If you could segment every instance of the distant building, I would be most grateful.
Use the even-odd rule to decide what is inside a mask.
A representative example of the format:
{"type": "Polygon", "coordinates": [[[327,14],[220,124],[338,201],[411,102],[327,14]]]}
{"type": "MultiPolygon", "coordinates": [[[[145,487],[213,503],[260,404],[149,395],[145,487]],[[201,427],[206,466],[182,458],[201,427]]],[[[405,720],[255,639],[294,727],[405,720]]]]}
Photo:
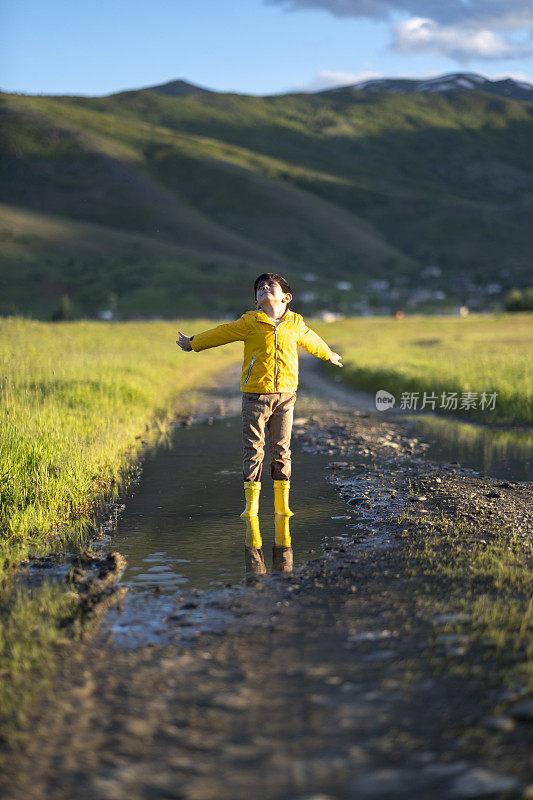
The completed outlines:
{"type": "Polygon", "coordinates": [[[449,286],[452,291],[471,291],[474,287],[472,281],[467,277],[463,275],[457,275],[451,277],[449,281],[449,286]]]}
{"type": "Polygon", "coordinates": [[[369,290],[379,292],[383,292],[388,290],[390,286],[390,282],[387,280],[377,280],[370,283],[368,287],[369,290]]]}
{"type": "Polygon", "coordinates": [[[325,322],[333,322],[344,318],[344,314],[332,312],[328,310],[322,310],[317,313],[317,317],[325,322]]]}
{"type": "Polygon", "coordinates": [[[297,300],[304,303],[310,303],[316,300],[318,296],[318,293],[313,291],[307,291],[301,293],[297,295],[297,300]]]}
{"type": "Polygon", "coordinates": [[[442,270],[437,265],[431,265],[422,270],[421,275],[422,279],[427,279],[440,277],[442,274],[442,270]]]}

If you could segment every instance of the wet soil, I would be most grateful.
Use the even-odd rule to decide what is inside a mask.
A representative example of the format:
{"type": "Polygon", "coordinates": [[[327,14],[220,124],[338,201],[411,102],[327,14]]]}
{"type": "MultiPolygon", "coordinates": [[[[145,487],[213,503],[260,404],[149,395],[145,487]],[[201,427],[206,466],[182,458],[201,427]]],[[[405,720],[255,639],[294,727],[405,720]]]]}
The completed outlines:
{"type": "MultiPolygon", "coordinates": [[[[0,794],[13,800],[37,798],[236,800],[258,796],[268,799],[420,798],[533,797],[531,698],[523,685],[504,686],[499,655],[471,637],[468,610],[476,595],[465,598],[454,577],[418,566],[401,535],[404,529],[441,512],[456,519],[471,519],[473,535],[482,536],[488,519],[522,539],[525,557],[530,554],[532,525],[531,486],[527,483],[484,478],[455,464],[435,465],[424,458],[425,444],[412,436],[402,417],[384,419],[338,398],[325,403],[318,389],[300,398],[294,444],[332,457],[326,475],[346,504],[346,536],[330,539],[323,557],[290,571],[249,578],[248,584],[213,593],[190,591],[162,620],[169,634],[169,644],[116,650],[104,635],[82,644],[59,665],[55,700],[36,711],[21,751],[1,754],[0,794]],[[204,630],[196,621],[216,611],[220,616],[220,626],[204,630]]],[[[228,396],[212,394],[204,412],[233,396],[228,384],[228,396]]]]}

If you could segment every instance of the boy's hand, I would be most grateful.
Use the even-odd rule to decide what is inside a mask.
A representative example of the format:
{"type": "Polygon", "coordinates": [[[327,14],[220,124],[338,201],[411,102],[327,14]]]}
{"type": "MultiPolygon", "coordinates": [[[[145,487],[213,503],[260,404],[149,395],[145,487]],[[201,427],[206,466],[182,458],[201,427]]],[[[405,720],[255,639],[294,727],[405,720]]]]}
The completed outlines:
{"type": "Polygon", "coordinates": [[[332,364],[337,365],[335,366],[343,367],[342,360],[342,356],[335,352],[332,352],[331,356],[329,360],[332,364]]]}
{"type": "Polygon", "coordinates": [[[188,337],[180,331],[178,331],[178,339],[176,342],[182,350],[187,351],[192,351],[193,348],[190,344],[190,338],[188,337]]]}

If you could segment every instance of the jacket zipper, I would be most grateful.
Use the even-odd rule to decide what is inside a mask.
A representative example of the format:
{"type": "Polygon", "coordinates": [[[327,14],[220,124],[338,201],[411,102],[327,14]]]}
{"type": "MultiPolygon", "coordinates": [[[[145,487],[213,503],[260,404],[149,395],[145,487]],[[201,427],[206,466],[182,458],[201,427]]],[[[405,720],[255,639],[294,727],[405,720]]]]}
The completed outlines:
{"type": "Polygon", "coordinates": [[[255,356],[253,356],[251,362],[248,372],[246,380],[244,381],[243,386],[246,384],[250,376],[251,370],[254,364],[255,360],[255,356]]]}
{"type": "Polygon", "coordinates": [[[274,387],[274,392],[277,392],[277,340],[278,326],[276,326],[275,329],[275,366],[274,387]]]}
{"type": "Polygon", "coordinates": [[[274,387],[274,392],[277,392],[277,339],[278,329],[281,324],[282,324],[282,319],[275,327],[275,364],[274,387]]]}

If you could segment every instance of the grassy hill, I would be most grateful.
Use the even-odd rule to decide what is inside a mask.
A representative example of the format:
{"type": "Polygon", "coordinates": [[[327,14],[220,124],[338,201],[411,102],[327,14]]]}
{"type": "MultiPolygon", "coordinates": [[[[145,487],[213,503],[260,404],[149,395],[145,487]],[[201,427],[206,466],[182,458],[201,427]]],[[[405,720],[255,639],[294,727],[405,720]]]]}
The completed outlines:
{"type": "Polygon", "coordinates": [[[503,287],[525,284],[532,238],[527,221],[531,211],[533,156],[530,148],[533,105],[477,91],[418,94],[344,92],[257,97],[201,91],[188,90],[175,96],[148,89],[97,98],[0,95],[3,140],[0,189],[1,217],[0,313],[28,313],[48,319],[64,294],[69,296],[75,314],[92,316],[103,308],[114,308],[123,315],[239,314],[251,305],[250,285],[259,271],[274,270],[287,274],[297,294],[308,293],[297,307],[307,313],[326,307],[349,311],[356,300],[371,294],[370,281],[387,280],[399,305],[421,284],[420,272],[430,264],[441,267],[441,286],[450,298],[464,302],[465,287],[497,282],[503,287]],[[352,283],[352,290],[340,291],[334,285],[341,281],[352,283]],[[318,276],[311,285],[302,277],[311,272],[318,276]]]}

